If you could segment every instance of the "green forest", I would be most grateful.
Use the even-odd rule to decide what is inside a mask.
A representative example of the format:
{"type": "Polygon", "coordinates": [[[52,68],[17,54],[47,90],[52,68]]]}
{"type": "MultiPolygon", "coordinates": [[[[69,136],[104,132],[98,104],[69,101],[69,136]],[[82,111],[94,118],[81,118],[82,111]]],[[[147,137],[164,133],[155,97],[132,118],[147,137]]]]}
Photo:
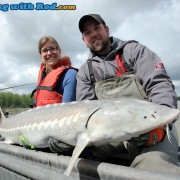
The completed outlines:
{"type": "Polygon", "coordinates": [[[9,92],[4,92],[6,93],[0,93],[0,106],[2,109],[5,108],[29,108],[31,103],[32,103],[32,99],[31,96],[30,98],[31,94],[22,94],[22,95],[9,92]]]}

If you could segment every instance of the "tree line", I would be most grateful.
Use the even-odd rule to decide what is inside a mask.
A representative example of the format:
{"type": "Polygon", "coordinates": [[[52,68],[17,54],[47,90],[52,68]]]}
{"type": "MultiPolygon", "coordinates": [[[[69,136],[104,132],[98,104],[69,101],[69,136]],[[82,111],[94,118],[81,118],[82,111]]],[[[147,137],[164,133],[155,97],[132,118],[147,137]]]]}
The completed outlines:
{"type": "Polygon", "coordinates": [[[14,93],[8,92],[3,92],[5,93],[0,93],[0,107],[3,108],[29,108],[31,103],[32,103],[32,101],[31,94],[22,94],[22,95],[14,93]]]}

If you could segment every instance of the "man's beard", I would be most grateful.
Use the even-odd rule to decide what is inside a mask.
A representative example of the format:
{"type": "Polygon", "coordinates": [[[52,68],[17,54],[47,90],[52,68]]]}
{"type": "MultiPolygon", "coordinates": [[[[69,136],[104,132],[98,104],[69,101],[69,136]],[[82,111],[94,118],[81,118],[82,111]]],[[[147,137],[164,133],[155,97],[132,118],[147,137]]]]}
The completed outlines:
{"type": "Polygon", "coordinates": [[[98,46],[94,45],[90,45],[92,46],[88,48],[92,49],[90,50],[96,53],[102,52],[102,53],[107,50],[109,39],[110,38],[104,38],[106,39],[102,39],[100,44],[98,46]]]}

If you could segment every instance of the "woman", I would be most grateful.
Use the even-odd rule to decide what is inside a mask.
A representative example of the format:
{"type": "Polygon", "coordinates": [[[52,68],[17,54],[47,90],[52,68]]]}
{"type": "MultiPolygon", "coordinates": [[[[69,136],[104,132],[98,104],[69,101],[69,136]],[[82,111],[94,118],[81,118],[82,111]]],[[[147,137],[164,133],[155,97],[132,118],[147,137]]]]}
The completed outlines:
{"type": "Polygon", "coordinates": [[[64,102],[68,102],[75,101],[76,99],[76,78],[77,70],[71,66],[71,62],[69,58],[70,57],[62,57],[61,59],[61,51],[60,47],[58,43],[53,37],[49,36],[43,36],[39,41],[38,49],[42,60],[42,63],[40,67],[38,78],[38,85],[35,91],[33,92],[37,91],[36,92],[34,96],[34,107],[48,105],[46,104],[51,104],[64,102]]]}

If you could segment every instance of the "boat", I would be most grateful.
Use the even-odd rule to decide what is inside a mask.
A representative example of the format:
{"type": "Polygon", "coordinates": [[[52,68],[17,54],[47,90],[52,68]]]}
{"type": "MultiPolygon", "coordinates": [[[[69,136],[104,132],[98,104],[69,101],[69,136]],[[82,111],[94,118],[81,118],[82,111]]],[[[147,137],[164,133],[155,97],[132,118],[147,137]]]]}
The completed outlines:
{"type": "Polygon", "coordinates": [[[125,158],[121,159],[116,157],[115,156],[112,162],[101,162],[95,161],[79,158],[72,171],[69,177],[63,174],[67,167],[70,160],[70,156],[61,155],[42,150],[43,149],[32,150],[16,145],[11,145],[0,142],[0,180],[25,180],[29,179],[38,180],[67,180],[65,179],[74,180],[98,180],[100,179],[105,180],[134,179],[140,180],[144,179],[169,180],[180,180],[180,175],[176,175],[161,173],[156,173],[129,167],[128,165],[128,161],[125,156],[120,156],[125,158]],[[114,161],[116,163],[111,163],[114,161]],[[124,165],[120,163],[125,163],[124,165]]]}

